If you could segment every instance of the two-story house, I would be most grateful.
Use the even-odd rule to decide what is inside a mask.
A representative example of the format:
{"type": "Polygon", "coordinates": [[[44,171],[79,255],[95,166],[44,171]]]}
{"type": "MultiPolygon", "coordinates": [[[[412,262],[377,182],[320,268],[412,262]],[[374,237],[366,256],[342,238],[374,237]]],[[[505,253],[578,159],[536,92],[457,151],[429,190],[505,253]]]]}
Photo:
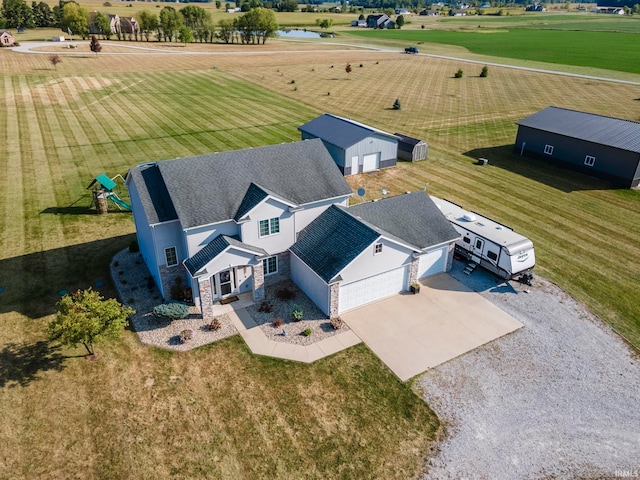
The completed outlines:
{"type": "Polygon", "coordinates": [[[269,285],[284,278],[291,278],[329,316],[402,291],[418,278],[448,270],[457,233],[423,191],[347,208],[352,191],[319,138],[292,143],[144,164],[130,170],[127,180],[141,254],[164,298],[169,298],[171,287],[180,277],[192,288],[194,300],[206,318],[211,315],[213,304],[224,297],[251,291],[256,302],[262,300],[269,285]]]}

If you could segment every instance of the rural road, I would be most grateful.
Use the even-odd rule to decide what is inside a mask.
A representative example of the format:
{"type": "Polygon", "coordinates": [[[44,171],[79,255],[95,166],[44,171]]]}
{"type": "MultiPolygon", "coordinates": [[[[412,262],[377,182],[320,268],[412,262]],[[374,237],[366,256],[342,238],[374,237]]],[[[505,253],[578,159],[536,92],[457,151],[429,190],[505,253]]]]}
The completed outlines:
{"type": "MultiPolygon", "coordinates": [[[[328,50],[287,50],[279,51],[275,50],[262,52],[237,50],[222,52],[212,52],[168,51],[164,49],[131,45],[120,43],[108,43],[110,45],[135,50],[131,52],[115,52],[111,53],[105,52],[99,55],[210,55],[214,56],[227,55],[270,55],[316,53],[326,52],[328,50]]],[[[633,85],[640,85],[640,82],[620,79],[587,75],[544,69],[527,67],[448,56],[421,53],[417,56],[423,56],[475,64],[526,71],[592,80],[611,82],[633,85]]],[[[353,53],[353,48],[376,51],[382,53],[405,54],[398,50],[371,46],[340,43],[332,43],[326,45],[346,47],[344,50],[331,50],[331,53],[353,53]]],[[[51,54],[51,52],[34,50],[42,47],[64,45],[46,41],[38,42],[22,42],[20,46],[11,48],[17,52],[35,54],[51,54]]],[[[56,54],[69,55],[77,55],[79,51],[73,48],[68,51],[57,51],[56,54]]],[[[66,44],[83,45],[89,46],[89,41],[70,41],[66,44]]],[[[301,43],[309,43],[299,40],[295,41],[301,43]]]]}

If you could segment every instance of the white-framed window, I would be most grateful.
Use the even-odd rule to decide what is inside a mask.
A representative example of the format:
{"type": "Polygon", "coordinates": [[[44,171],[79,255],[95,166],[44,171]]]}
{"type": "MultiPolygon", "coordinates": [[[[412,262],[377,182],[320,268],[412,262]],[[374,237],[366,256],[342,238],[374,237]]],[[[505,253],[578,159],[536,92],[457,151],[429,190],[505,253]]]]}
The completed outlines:
{"type": "Polygon", "coordinates": [[[595,161],[596,160],[594,156],[586,155],[584,162],[585,165],[591,167],[594,165],[595,161]]]}
{"type": "Polygon", "coordinates": [[[374,255],[376,255],[381,253],[383,248],[383,244],[381,243],[376,243],[374,247],[374,255]]]}
{"type": "Polygon", "coordinates": [[[280,230],[279,225],[279,218],[275,217],[267,220],[259,220],[259,236],[262,237],[271,235],[279,233],[280,230]]]}
{"type": "Polygon", "coordinates": [[[278,272],[278,264],[276,255],[271,257],[269,257],[262,260],[263,266],[263,272],[265,276],[274,274],[278,272]]]}
{"type": "Polygon", "coordinates": [[[175,266],[178,264],[177,254],[176,247],[167,247],[169,248],[165,248],[165,254],[166,264],[168,267],[175,266]]]}
{"type": "Polygon", "coordinates": [[[544,149],[544,153],[548,155],[552,155],[553,154],[554,146],[546,144],[544,149]]]}

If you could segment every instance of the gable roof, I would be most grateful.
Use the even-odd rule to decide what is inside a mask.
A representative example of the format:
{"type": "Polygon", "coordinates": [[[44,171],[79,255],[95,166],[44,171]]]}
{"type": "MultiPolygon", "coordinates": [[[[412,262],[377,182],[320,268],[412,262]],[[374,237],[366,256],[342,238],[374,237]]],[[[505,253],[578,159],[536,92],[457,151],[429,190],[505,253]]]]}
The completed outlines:
{"type": "Polygon", "coordinates": [[[268,256],[267,252],[263,249],[246,244],[241,242],[237,236],[233,236],[219,235],[210,242],[193,256],[184,261],[185,266],[191,275],[193,277],[212,260],[223,252],[229,247],[234,247],[254,253],[260,256],[268,256]]]}
{"type": "Polygon", "coordinates": [[[634,152],[640,153],[640,123],[616,118],[582,112],[550,106],[516,123],[519,125],[574,138],[634,152]]]}
{"type": "MultiPolygon", "coordinates": [[[[303,141],[236,151],[215,153],[193,157],[157,162],[157,168],[160,178],[153,178],[159,188],[163,184],[176,215],[185,229],[222,222],[239,217],[238,213],[247,212],[256,205],[256,199],[262,195],[259,190],[300,205],[331,198],[351,195],[351,190],[320,139],[303,141]]],[[[145,209],[158,205],[164,207],[163,202],[146,200],[145,209]]],[[[140,176],[132,169],[132,177],[138,187],[140,176]]],[[[154,215],[148,213],[149,219],[154,215]]],[[[158,218],[163,216],[157,213],[158,218]]]]}
{"type": "Polygon", "coordinates": [[[412,152],[414,147],[420,143],[426,144],[426,141],[408,136],[397,132],[393,135],[395,135],[399,138],[398,149],[402,151],[412,152]]]}
{"type": "Polygon", "coordinates": [[[298,234],[298,241],[289,249],[322,278],[325,282],[329,283],[352,261],[366,248],[379,238],[380,234],[351,215],[344,209],[332,205],[298,234]]]}
{"type": "Polygon", "coordinates": [[[340,148],[345,149],[356,143],[361,141],[374,134],[380,135],[395,140],[399,139],[394,135],[364,124],[348,119],[325,113],[299,127],[298,130],[304,132],[321,139],[340,148]]]}
{"type": "Polygon", "coordinates": [[[176,220],[178,217],[157,164],[144,164],[129,170],[127,177],[127,183],[132,181],[135,185],[149,224],[151,225],[169,221],[176,220]]]}
{"type": "Polygon", "coordinates": [[[365,203],[349,207],[349,213],[391,238],[395,238],[420,250],[433,246],[452,241],[459,238],[459,234],[441,212],[424,190],[382,199],[378,201],[365,203]]]}

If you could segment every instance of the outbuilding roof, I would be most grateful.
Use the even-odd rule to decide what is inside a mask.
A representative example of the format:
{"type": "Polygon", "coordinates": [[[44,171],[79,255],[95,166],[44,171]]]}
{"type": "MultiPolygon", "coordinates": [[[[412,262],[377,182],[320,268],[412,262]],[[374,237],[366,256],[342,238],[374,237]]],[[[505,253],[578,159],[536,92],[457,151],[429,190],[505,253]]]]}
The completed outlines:
{"type": "Polygon", "coordinates": [[[351,190],[320,139],[297,142],[158,162],[156,168],[132,169],[130,173],[140,193],[148,218],[171,219],[172,208],[184,229],[221,222],[236,218],[239,213],[246,213],[268,193],[299,205],[327,199],[351,195],[351,190]],[[147,179],[140,178],[148,170],[154,173],[146,173],[147,179]],[[168,200],[164,195],[166,190],[168,200]]]}
{"type": "Polygon", "coordinates": [[[611,117],[550,106],[518,122],[518,125],[582,140],[633,152],[640,153],[640,123],[611,117]]]}
{"type": "Polygon", "coordinates": [[[345,149],[365,139],[374,134],[383,136],[398,141],[398,137],[389,133],[361,123],[334,115],[326,113],[306,123],[298,128],[302,132],[312,135],[340,148],[345,149]]]}

